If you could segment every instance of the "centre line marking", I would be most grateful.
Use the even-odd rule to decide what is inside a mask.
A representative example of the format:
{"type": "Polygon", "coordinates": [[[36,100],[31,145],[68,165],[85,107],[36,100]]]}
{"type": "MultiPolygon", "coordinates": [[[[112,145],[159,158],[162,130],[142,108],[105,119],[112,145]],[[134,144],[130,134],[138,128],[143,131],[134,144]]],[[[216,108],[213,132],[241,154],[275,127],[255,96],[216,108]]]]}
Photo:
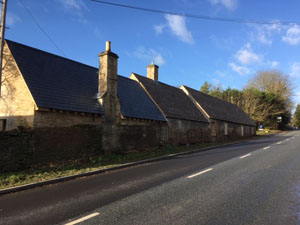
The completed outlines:
{"type": "Polygon", "coordinates": [[[282,142],[281,141],[276,144],[281,144],[282,142]]]}
{"type": "Polygon", "coordinates": [[[212,170],[214,169],[212,168],[208,168],[210,169],[207,169],[198,173],[188,176],[187,178],[192,178],[199,175],[203,174],[212,170]]]}
{"type": "Polygon", "coordinates": [[[93,217],[97,216],[101,213],[95,212],[97,213],[93,213],[87,216],[81,218],[69,223],[65,224],[66,225],[74,225],[89,219],[93,217]]]}
{"type": "Polygon", "coordinates": [[[265,147],[264,150],[269,149],[271,147],[269,146],[267,147],[265,147]]]}
{"type": "Polygon", "coordinates": [[[245,155],[240,157],[242,159],[247,157],[251,155],[251,153],[245,155]]]}

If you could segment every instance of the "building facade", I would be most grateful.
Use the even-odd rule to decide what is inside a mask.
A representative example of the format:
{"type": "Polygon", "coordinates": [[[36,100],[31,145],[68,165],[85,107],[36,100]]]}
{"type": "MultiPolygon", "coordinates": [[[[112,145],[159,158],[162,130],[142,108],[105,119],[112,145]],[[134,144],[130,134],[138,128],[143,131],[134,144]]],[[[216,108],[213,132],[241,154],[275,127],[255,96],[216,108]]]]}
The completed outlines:
{"type": "Polygon", "coordinates": [[[11,130],[22,128],[35,130],[48,128],[55,129],[86,125],[102,127],[103,145],[105,149],[127,149],[152,147],[167,143],[176,145],[181,144],[192,144],[213,141],[221,141],[229,139],[234,139],[255,134],[255,124],[243,111],[236,106],[197,91],[185,86],[179,88],[168,85],[159,81],[159,66],[152,64],[147,67],[147,77],[133,73],[127,78],[118,74],[118,55],[111,51],[111,44],[107,41],[105,51],[99,54],[99,68],[92,67],[72,60],[11,41],[6,40],[4,49],[3,72],[1,84],[0,113],[0,130],[11,130]]]}

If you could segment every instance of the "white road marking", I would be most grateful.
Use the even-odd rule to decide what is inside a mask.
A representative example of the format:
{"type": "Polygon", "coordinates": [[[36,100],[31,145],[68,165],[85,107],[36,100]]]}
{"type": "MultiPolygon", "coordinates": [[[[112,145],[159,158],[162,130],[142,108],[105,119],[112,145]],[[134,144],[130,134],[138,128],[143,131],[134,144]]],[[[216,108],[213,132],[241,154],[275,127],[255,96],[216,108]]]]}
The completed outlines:
{"type": "Polygon", "coordinates": [[[198,173],[188,176],[187,178],[192,178],[199,175],[203,174],[212,170],[213,170],[213,168],[209,168],[209,169],[204,170],[198,173]]]}
{"type": "Polygon", "coordinates": [[[276,144],[281,144],[282,142],[281,141],[276,144]]]}
{"type": "Polygon", "coordinates": [[[93,217],[97,216],[101,213],[95,212],[97,213],[93,213],[89,215],[76,220],[66,224],[64,225],[74,225],[89,219],[93,217]]]}
{"type": "Polygon", "coordinates": [[[242,159],[247,157],[251,155],[251,153],[245,155],[240,157],[242,159]]]}
{"type": "Polygon", "coordinates": [[[269,146],[267,147],[265,147],[264,150],[269,149],[271,147],[269,146]]]}

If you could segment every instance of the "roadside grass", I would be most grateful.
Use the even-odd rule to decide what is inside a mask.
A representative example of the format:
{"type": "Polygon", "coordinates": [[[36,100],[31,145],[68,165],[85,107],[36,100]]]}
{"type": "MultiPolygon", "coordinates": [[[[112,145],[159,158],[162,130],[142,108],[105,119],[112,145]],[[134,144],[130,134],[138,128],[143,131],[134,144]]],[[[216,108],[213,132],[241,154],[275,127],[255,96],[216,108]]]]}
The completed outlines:
{"type": "Polygon", "coordinates": [[[262,130],[258,130],[256,131],[256,135],[261,135],[259,136],[263,135],[267,135],[280,133],[283,131],[279,130],[274,130],[268,129],[264,129],[262,130]]]}
{"type": "Polygon", "coordinates": [[[75,161],[68,166],[46,167],[48,168],[35,169],[17,172],[1,173],[0,176],[0,189],[2,189],[49,180],[67,176],[79,174],[112,167],[123,164],[137,161],[147,159],[183,152],[210,147],[221,145],[229,142],[220,142],[218,143],[206,143],[194,145],[186,146],[171,146],[169,145],[159,149],[155,149],[144,151],[129,152],[125,154],[106,154],[95,158],[91,158],[88,163],[80,164],[75,161]]]}

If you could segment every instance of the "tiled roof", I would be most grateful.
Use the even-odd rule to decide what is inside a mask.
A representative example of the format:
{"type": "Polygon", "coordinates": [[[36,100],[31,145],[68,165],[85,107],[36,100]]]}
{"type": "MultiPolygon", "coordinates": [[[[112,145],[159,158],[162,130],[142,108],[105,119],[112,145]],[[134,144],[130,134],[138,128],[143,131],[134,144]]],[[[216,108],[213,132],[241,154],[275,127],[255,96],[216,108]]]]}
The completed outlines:
{"type": "Polygon", "coordinates": [[[219,99],[201,92],[193,89],[186,86],[184,86],[188,91],[190,95],[194,98],[210,117],[210,118],[236,123],[247,125],[255,125],[255,124],[251,118],[242,110],[237,106],[233,104],[219,99]]]}
{"type": "Polygon", "coordinates": [[[17,43],[7,40],[6,42],[19,68],[30,91],[38,107],[80,112],[99,114],[104,114],[104,112],[96,97],[98,90],[98,82],[97,69],[65,58],[61,57],[36,49],[17,43]]]}
{"type": "Polygon", "coordinates": [[[120,100],[121,109],[121,113],[126,117],[131,117],[136,118],[153,120],[162,121],[166,121],[166,119],[152,101],[140,85],[135,81],[128,78],[122,76],[118,76],[118,96],[120,100]]]}
{"type": "MultiPolygon", "coordinates": [[[[38,107],[62,110],[100,114],[104,114],[104,111],[96,98],[98,90],[98,69],[87,65],[27,46],[11,41],[6,40],[10,50],[36,103],[38,107]]],[[[120,100],[121,110],[122,114],[126,117],[130,117],[153,120],[166,121],[163,115],[136,81],[131,80],[118,75],[118,96],[120,100]]]]}
{"type": "Polygon", "coordinates": [[[134,74],[138,80],[145,88],[149,94],[164,113],[166,117],[180,119],[190,120],[195,121],[208,122],[206,118],[202,114],[196,107],[192,101],[188,97],[181,89],[156,81],[154,81],[138,74],[134,74]]]}

